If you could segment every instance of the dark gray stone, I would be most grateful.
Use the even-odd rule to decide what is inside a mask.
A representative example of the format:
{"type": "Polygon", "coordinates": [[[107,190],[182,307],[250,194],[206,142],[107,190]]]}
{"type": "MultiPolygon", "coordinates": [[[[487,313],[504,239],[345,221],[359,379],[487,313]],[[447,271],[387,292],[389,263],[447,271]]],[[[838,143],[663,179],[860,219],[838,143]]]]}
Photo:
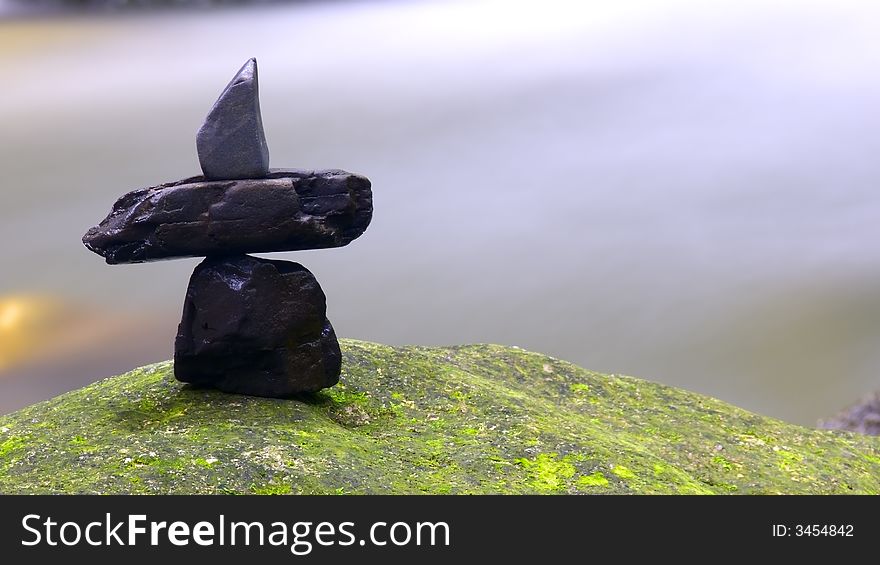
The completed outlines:
{"type": "Polygon", "coordinates": [[[868,435],[880,436],[880,391],[876,391],[863,398],[858,402],[831,418],[819,421],[819,427],[827,429],[839,429],[852,431],[868,435]]]}
{"type": "Polygon", "coordinates": [[[266,179],[250,179],[223,181],[207,181],[201,176],[131,192],[118,199],[108,217],[85,234],[82,241],[90,250],[105,257],[108,264],[132,263],[191,256],[231,255],[250,253],[303,250],[344,246],[364,232],[372,218],[372,197],[370,181],[362,176],[337,170],[320,171],[272,170],[266,179]]]}
{"type": "Polygon", "coordinates": [[[222,92],[197,134],[197,152],[205,178],[213,180],[255,178],[263,178],[269,172],[269,156],[260,112],[258,78],[256,59],[249,59],[222,92]]]}
{"type": "Polygon", "coordinates": [[[313,275],[298,263],[241,256],[225,258],[209,258],[197,266],[190,280],[175,344],[174,371],[178,380],[229,392],[268,397],[285,397],[302,392],[313,392],[338,383],[341,366],[341,354],[334,331],[326,317],[325,295],[313,275]]]}

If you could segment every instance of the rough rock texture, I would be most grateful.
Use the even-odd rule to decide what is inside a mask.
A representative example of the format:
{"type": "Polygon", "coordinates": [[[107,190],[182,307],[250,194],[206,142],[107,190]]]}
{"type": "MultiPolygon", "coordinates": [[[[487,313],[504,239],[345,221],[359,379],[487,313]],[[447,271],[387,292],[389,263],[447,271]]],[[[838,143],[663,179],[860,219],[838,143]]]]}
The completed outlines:
{"type": "Polygon", "coordinates": [[[855,404],[833,417],[820,421],[819,426],[828,429],[838,429],[854,431],[860,433],[876,436],[880,435],[880,390],[865,397],[855,404]]]}
{"type": "Polygon", "coordinates": [[[201,176],[130,192],[119,199],[106,219],[86,233],[82,240],[90,250],[105,257],[109,264],[140,262],[181,257],[301,250],[344,246],[364,232],[372,218],[372,197],[370,181],[362,176],[338,170],[315,171],[295,170],[273,170],[267,178],[226,181],[207,181],[201,176]]]}
{"type": "Polygon", "coordinates": [[[258,76],[256,60],[252,58],[246,62],[222,92],[197,134],[197,150],[201,167],[205,177],[214,180],[229,179],[262,178],[269,172],[269,154],[264,133],[259,102],[258,76]]]}
{"type": "Polygon", "coordinates": [[[846,432],[807,429],[757,415],[701,395],[629,377],[602,375],[541,354],[501,346],[479,345],[444,348],[398,348],[341,339],[344,362],[340,385],[296,400],[267,399],[195,389],[173,380],[171,362],[151,365],[0,418],[0,492],[17,493],[811,493],[880,493],[880,439],[846,432]]]}
{"type": "Polygon", "coordinates": [[[229,392],[272,397],[283,397],[304,392],[313,392],[336,384],[339,379],[341,356],[335,333],[326,316],[325,296],[314,276],[304,267],[296,263],[241,256],[204,260],[194,271],[187,290],[182,317],[175,343],[174,372],[178,380],[229,392]]]}

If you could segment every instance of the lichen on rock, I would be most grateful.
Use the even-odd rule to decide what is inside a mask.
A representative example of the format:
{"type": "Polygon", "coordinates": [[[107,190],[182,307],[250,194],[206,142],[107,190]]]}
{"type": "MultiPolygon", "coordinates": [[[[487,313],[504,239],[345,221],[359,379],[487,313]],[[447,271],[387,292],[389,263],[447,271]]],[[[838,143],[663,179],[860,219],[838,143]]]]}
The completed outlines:
{"type": "Polygon", "coordinates": [[[330,389],[288,400],[234,395],[182,385],[173,378],[171,362],[149,365],[0,418],[0,493],[208,493],[309,494],[386,493],[684,493],[880,493],[880,439],[844,432],[808,429],[756,415],[709,397],[629,377],[599,374],[541,354],[495,345],[474,345],[442,348],[394,347],[341,339],[343,358],[341,383],[330,389]]]}

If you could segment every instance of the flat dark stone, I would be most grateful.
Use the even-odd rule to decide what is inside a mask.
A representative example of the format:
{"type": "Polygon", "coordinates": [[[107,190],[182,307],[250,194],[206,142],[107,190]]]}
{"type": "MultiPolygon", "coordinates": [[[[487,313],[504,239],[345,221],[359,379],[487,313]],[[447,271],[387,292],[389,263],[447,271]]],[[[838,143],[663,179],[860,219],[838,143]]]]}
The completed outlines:
{"type": "Polygon", "coordinates": [[[225,181],[210,181],[197,177],[130,192],[117,200],[109,216],[85,234],[82,241],[90,250],[104,257],[109,264],[144,262],[169,258],[303,250],[344,246],[364,232],[372,218],[372,197],[370,181],[362,176],[338,170],[317,171],[293,170],[273,170],[263,179],[248,179],[225,181]]]}
{"type": "Polygon", "coordinates": [[[335,332],[326,317],[325,295],[313,275],[298,263],[239,256],[207,259],[197,266],[190,280],[175,344],[174,370],[177,380],[228,392],[270,397],[286,397],[298,393],[313,392],[338,383],[341,366],[341,355],[335,332]]]}
{"type": "Polygon", "coordinates": [[[215,180],[254,178],[263,178],[269,171],[269,157],[260,110],[258,79],[256,60],[252,58],[246,62],[222,92],[197,134],[196,141],[198,156],[205,178],[215,180]]]}

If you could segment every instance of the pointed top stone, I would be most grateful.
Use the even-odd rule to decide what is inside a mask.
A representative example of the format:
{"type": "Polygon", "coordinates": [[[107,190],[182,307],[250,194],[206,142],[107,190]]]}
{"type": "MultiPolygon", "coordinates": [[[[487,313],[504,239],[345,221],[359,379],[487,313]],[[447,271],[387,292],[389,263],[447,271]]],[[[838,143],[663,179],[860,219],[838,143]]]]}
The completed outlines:
{"type": "Polygon", "coordinates": [[[201,167],[207,180],[262,178],[269,173],[269,156],[260,112],[257,67],[256,58],[251,58],[241,68],[220,95],[197,134],[197,150],[201,167]]]}

